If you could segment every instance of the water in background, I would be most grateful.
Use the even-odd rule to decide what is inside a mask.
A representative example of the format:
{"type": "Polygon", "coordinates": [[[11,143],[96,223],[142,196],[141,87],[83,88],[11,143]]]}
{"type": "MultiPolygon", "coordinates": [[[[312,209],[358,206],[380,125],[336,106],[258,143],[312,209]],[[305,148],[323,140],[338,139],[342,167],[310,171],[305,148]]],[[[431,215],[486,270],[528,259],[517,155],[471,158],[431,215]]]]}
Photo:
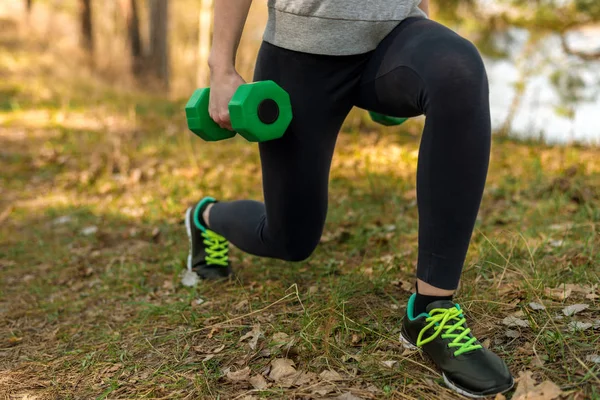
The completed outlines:
{"type": "MultiPolygon", "coordinates": [[[[549,143],[566,143],[573,141],[589,144],[600,144],[600,78],[600,62],[590,63],[583,76],[589,88],[589,94],[594,101],[580,103],[575,106],[576,111],[574,121],[556,114],[555,108],[560,102],[555,90],[549,82],[547,71],[541,71],[541,73],[528,79],[527,88],[518,111],[512,124],[512,130],[516,136],[542,138],[549,143]]],[[[500,128],[505,120],[514,96],[514,83],[518,81],[518,71],[513,60],[519,55],[527,38],[526,32],[514,32],[515,43],[511,45],[511,60],[503,61],[486,60],[490,84],[492,120],[495,129],[500,128]]],[[[579,50],[596,51],[600,48],[600,29],[590,30],[569,36],[569,42],[579,50]]],[[[558,38],[547,39],[543,46],[550,49],[551,57],[559,62],[567,62],[568,58],[563,54],[558,38]]]]}

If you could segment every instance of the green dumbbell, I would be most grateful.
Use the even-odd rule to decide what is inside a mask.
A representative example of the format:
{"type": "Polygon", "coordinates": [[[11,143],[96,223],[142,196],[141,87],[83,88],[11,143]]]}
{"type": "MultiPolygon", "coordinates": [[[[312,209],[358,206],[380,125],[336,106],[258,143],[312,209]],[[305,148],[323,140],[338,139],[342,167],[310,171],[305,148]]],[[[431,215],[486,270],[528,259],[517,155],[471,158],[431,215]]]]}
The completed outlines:
{"type": "Polygon", "coordinates": [[[408,118],[405,118],[393,117],[378,113],[370,111],[369,110],[369,114],[372,120],[375,122],[385,126],[398,126],[404,123],[408,118]]]}
{"type": "Polygon", "coordinates": [[[262,142],[280,138],[284,134],[292,119],[291,103],[289,95],[273,81],[263,81],[241,85],[237,90],[228,105],[233,131],[222,128],[211,119],[208,110],[210,88],[197,89],[186,105],[186,117],[189,129],[195,134],[206,141],[217,141],[231,138],[238,133],[250,142],[262,142]]]}

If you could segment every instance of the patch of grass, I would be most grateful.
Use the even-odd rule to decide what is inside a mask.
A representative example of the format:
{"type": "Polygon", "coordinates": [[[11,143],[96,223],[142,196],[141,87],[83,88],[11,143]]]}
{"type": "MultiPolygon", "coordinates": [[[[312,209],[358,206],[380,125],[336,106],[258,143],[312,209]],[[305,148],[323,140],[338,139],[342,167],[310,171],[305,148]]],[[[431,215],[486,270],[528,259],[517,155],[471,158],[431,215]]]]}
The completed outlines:
{"type": "MultiPolygon", "coordinates": [[[[186,133],[180,102],[110,87],[106,82],[73,73],[67,81],[49,71],[46,58],[32,71],[42,48],[23,42],[15,53],[0,41],[0,72],[9,63],[28,67],[14,70],[0,88],[0,186],[0,313],[0,393],[15,397],[28,395],[43,398],[241,398],[248,393],[260,398],[316,398],[351,392],[363,398],[441,399],[458,397],[446,389],[432,364],[418,353],[405,352],[397,338],[414,273],[418,234],[415,182],[418,139],[406,132],[380,131],[371,125],[347,124],[340,138],[331,176],[330,211],[321,245],[308,261],[296,264],[257,258],[231,250],[238,277],[227,283],[204,282],[194,289],[179,285],[188,247],[182,221],[185,207],[207,193],[220,198],[261,198],[260,169],[256,148],[238,139],[208,146],[186,133]],[[258,393],[248,383],[229,380],[227,373],[249,367],[252,375],[266,375],[277,357],[292,359],[297,369],[318,374],[332,369],[340,374],[340,380],[315,379],[311,385],[273,385],[258,393]],[[32,74],[39,83],[54,81],[53,93],[44,93],[35,85],[24,84],[32,74]],[[256,328],[261,332],[253,348],[243,336],[256,328]]],[[[598,365],[586,359],[600,347],[598,329],[572,330],[573,322],[598,324],[600,194],[600,159],[596,148],[556,147],[498,139],[494,143],[488,184],[458,296],[479,339],[507,360],[514,374],[530,369],[538,381],[552,380],[571,398],[599,398],[598,365]],[[529,322],[530,328],[507,328],[501,321],[511,314],[529,322]],[[590,307],[575,316],[563,316],[562,308],[580,302],[590,307]],[[569,290],[566,299],[546,289],[569,290]],[[534,311],[529,302],[543,303],[547,309],[534,311]]],[[[407,130],[419,130],[416,121],[407,130]]]]}

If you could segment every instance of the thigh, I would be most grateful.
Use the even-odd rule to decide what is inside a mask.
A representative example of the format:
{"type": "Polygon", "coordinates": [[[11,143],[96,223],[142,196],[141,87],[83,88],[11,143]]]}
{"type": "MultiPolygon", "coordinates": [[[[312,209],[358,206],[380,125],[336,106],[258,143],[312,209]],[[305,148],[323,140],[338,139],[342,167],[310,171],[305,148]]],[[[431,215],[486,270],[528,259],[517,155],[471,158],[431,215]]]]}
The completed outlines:
{"type": "Polygon", "coordinates": [[[287,231],[294,230],[300,233],[307,230],[321,230],[326,216],[329,172],[338,131],[352,105],[351,93],[360,79],[360,69],[353,65],[360,61],[360,57],[345,57],[337,58],[293,52],[263,42],[258,58],[254,80],[273,80],[289,93],[292,105],[293,119],[283,138],[259,144],[263,178],[263,187],[269,233],[291,237],[287,231]]]}
{"type": "Polygon", "coordinates": [[[471,44],[450,29],[434,21],[422,18],[409,18],[403,22],[382,41],[376,50],[372,53],[363,73],[355,102],[358,107],[397,117],[412,117],[426,113],[432,91],[439,86],[438,82],[451,78],[454,64],[461,62],[457,58],[467,53],[478,53],[471,44]]]}

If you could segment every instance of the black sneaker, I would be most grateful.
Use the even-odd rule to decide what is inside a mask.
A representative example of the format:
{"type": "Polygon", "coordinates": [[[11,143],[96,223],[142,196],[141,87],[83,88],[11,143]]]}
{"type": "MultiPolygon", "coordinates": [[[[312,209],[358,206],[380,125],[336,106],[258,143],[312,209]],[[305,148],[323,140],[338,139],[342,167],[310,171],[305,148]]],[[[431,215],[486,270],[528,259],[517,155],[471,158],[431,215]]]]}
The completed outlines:
{"type": "Polygon", "coordinates": [[[228,255],[228,241],[220,235],[202,225],[200,216],[204,210],[210,203],[214,203],[215,199],[207,197],[203,199],[194,207],[189,208],[186,212],[185,223],[190,245],[189,255],[187,261],[187,269],[191,272],[195,272],[201,279],[220,279],[227,278],[232,272],[229,262],[228,255]]]}
{"type": "Polygon", "coordinates": [[[483,347],[471,333],[465,322],[465,318],[459,305],[447,300],[436,301],[428,305],[427,312],[416,316],[413,315],[415,296],[414,293],[409,300],[407,307],[407,314],[404,319],[401,332],[400,339],[405,348],[420,348],[427,354],[442,371],[443,378],[448,387],[463,395],[473,398],[482,398],[505,392],[511,389],[514,384],[513,378],[506,364],[493,352],[483,347]]]}

